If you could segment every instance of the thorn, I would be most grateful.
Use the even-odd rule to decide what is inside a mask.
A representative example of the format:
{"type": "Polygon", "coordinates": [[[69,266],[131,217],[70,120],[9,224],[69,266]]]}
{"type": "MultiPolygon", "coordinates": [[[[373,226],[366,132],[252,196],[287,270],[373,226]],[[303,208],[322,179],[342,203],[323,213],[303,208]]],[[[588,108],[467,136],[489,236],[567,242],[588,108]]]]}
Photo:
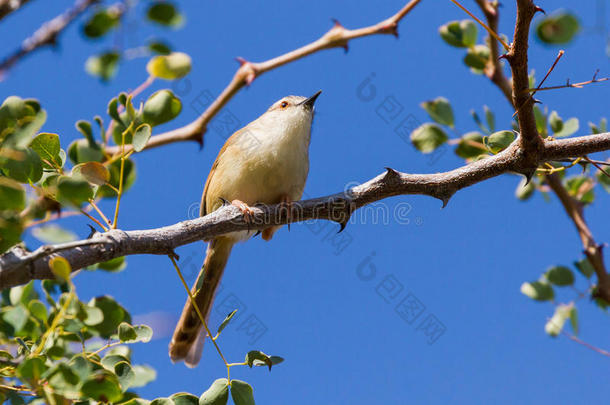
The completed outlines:
{"type": "Polygon", "coordinates": [[[393,21],[391,21],[381,25],[380,26],[378,30],[379,32],[388,33],[394,35],[398,39],[397,23],[393,21]]]}
{"type": "Polygon", "coordinates": [[[545,10],[538,6],[535,6],[534,8],[535,12],[542,12],[545,16],[546,14],[545,10]]]}
{"type": "Polygon", "coordinates": [[[542,101],[538,99],[533,98],[532,101],[533,99],[534,104],[542,104],[542,101]]]}
{"type": "Polygon", "coordinates": [[[98,232],[92,225],[88,224],[86,225],[90,228],[90,232],[86,239],[90,239],[98,232]]]}
{"type": "Polygon", "coordinates": [[[347,224],[348,221],[343,222],[339,223],[340,224],[340,228],[338,232],[336,233],[340,233],[346,228],[347,224]]]}
{"type": "Polygon", "coordinates": [[[597,69],[594,74],[592,80],[592,81],[596,81],[597,76],[599,72],[599,69],[597,69]]]}
{"type": "Polygon", "coordinates": [[[222,197],[219,197],[219,200],[222,202],[223,206],[231,205],[231,203],[226,199],[222,197]]]}
{"type": "Polygon", "coordinates": [[[196,134],[196,136],[194,140],[198,143],[199,147],[199,151],[201,151],[202,150],[204,145],[203,138],[203,132],[196,134]]]}
{"type": "Polygon", "coordinates": [[[177,261],[181,260],[180,259],[179,255],[174,251],[172,249],[168,254],[168,256],[172,257],[177,261]]]}
{"type": "Polygon", "coordinates": [[[525,185],[528,185],[535,174],[536,172],[536,168],[532,169],[528,169],[525,171],[520,173],[525,176],[526,181],[525,185]]]}
{"type": "Polygon", "coordinates": [[[447,206],[450,199],[450,195],[449,197],[445,197],[441,198],[442,204],[442,205],[441,209],[445,208],[447,206]]]}
{"type": "Polygon", "coordinates": [[[343,48],[345,53],[347,53],[349,50],[348,42],[347,41],[342,45],[342,49],[343,48]]]}
{"type": "Polygon", "coordinates": [[[252,236],[255,237],[261,234],[261,232],[263,231],[259,230],[252,236]]]}
{"type": "Polygon", "coordinates": [[[338,19],[332,18],[331,19],[332,23],[333,21],[333,26],[335,27],[339,27],[343,28],[342,24],[340,23],[338,19]]]}
{"type": "Polygon", "coordinates": [[[243,65],[249,63],[248,61],[241,57],[237,57],[235,58],[239,63],[241,67],[243,65]]]}
{"type": "Polygon", "coordinates": [[[386,171],[387,171],[385,177],[386,178],[392,178],[399,177],[399,173],[395,170],[389,167],[385,167],[386,171]]]}
{"type": "Polygon", "coordinates": [[[506,53],[503,54],[498,57],[499,60],[503,59],[507,59],[508,61],[508,54],[506,53]]]}

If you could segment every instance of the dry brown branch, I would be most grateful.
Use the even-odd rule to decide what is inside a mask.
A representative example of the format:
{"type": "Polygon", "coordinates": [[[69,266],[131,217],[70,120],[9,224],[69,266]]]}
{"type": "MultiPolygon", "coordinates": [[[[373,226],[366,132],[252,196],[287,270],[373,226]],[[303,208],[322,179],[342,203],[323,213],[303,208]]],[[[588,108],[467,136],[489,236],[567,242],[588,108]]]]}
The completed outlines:
{"type": "Polygon", "coordinates": [[[19,9],[31,0],[0,0],[0,20],[15,11],[19,9]]]}
{"type": "Polygon", "coordinates": [[[7,57],[0,62],[0,81],[4,78],[11,67],[16,63],[29,54],[45,46],[55,44],[58,36],[63,30],[81,14],[91,6],[100,0],[78,0],[73,7],[69,9],[60,15],[45,23],[28,38],[24,40],[20,47],[7,57]]]}
{"type": "MultiPolygon", "coordinates": [[[[331,29],[317,40],[297,49],[263,62],[251,62],[238,58],[240,65],[230,82],[221,93],[199,117],[192,122],[182,127],[153,136],[147,143],[146,149],[162,146],[170,143],[186,141],[195,141],[202,144],[207,125],[211,120],[241,88],[252,83],[253,80],[264,73],[322,50],[340,47],[347,49],[349,41],[357,38],[381,34],[388,34],[397,35],[397,27],[400,20],[412,10],[421,0],[412,0],[395,14],[388,18],[371,26],[355,29],[344,28],[337,20],[331,29]]],[[[118,146],[105,148],[109,154],[116,154],[121,150],[118,146]]],[[[132,146],[127,146],[126,151],[130,150],[132,146]]]]}
{"type": "MultiPolygon", "coordinates": [[[[289,216],[286,206],[281,204],[265,207],[253,207],[254,215],[250,224],[245,222],[238,208],[227,206],[203,217],[156,229],[132,231],[114,230],[101,234],[96,234],[90,239],[62,245],[44,246],[30,253],[17,246],[0,257],[0,289],[22,284],[34,279],[52,278],[47,262],[52,257],[59,254],[67,259],[75,270],[121,256],[139,254],[170,254],[176,247],[235,231],[250,229],[259,230],[270,226],[315,219],[327,219],[345,225],[353,211],[374,202],[393,196],[411,194],[427,195],[440,199],[445,206],[452,195],[459,190],[490,178],[509,172],[521,172],[531,163],[523,158],[519,142],[515,141],[507,149],[496,155],[472,163],[448,172],[432,174],[406,174],[390,169],[374,178],[345,192],[294,203],[293,210],[289,216]]],[[[568,158],[610,149],[610,132],[576,138],[543,142],[539,163],[551,160],[568,158]]]]}

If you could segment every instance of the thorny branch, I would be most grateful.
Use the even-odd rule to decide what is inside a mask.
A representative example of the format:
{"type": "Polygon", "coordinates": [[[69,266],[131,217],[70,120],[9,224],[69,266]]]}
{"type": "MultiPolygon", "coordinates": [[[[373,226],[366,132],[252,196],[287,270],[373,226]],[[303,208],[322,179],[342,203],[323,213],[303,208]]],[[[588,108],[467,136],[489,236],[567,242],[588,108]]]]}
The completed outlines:
{"type": "MultiPolygon", "coordinates": [[[[397,27],[399,22],[422,0],[412,0],[395,14],[388,18],[371,26],[355,29],[348,29],[344,27],[336,20],[333,27],[318,39],[302,47],[263,62],[252,62],[239,58],[240,66],[234,75],[231,81],[222,92],[198,118],[185,126],[156,135],[152,136],[146,145],[146,149],[162,146],[170,143],[186,141],[195,141],[202,144],[207,125],[211,120],[232,98],[243,87],[249,85],[258,77],[264,73],[322,50],[341,47],[347,51],[349,41],[357,38],[381,34],[387,34],[398,35],[397,27]]],[[[111,154],[119,153],[119,146],[105,148],[107,152],[111,154]]],[[[125,149],[130,150],[131,145],[125,149]]]]}
{"type": "MultiPolygon", "coordinates": [[[[523,158],[519,142],[515,141],[507,149],[495,155],[447,172],[434,174],[407,174],[390,169],[374,178],[345,192],[293,203],[290,214],[285,204],[262,207],[252,207],[254,214],[250,223],[245,222],[239,209],[229,205],[203,217],[156,229],[128,231],[118,230],[94,234],[91,239],[74,242],[70,245],[44,246],[31,253],[19,247],[14,248],[0,257],[0,289],[22,284],[34,279],[53,278],[47,262],[54,256],[59,255],[67,259],[75,270],[122,256],[138,254],[172,254],[176,247],[202,240],[208,240],[219,235],[242,230],[261,230],[270,226],[315,219],[333,220],[345,226],[350,216],[356,209],[391,196],[413,194],[427,195],[440,199],[445,206],[453,194],[459,190],[490,178],[509,172],[521,172],[531,163],[523,158]]],[[[542,142],[542,150],[539,163],[551,160],[568,158],[610,149],[610,132],[575,138],[542,142]]]]}

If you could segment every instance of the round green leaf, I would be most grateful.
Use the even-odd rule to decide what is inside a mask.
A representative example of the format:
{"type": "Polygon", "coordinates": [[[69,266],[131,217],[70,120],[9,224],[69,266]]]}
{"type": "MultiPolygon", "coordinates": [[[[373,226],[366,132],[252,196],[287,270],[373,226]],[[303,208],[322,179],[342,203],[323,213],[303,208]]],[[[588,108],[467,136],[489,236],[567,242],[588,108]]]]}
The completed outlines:
{"type": "Polygon", "coordinates": [[[110,179],[110,173],[106,167],[102,164],[98,162],[92,161],[79,164],[72,169],[72,174],[80,174],[85,180],[91,184],[100,186],[106,184],[110,179]]]}
{"type": "Polygon", "coordinates": [[[570,13],[564,11],[560,11],[556,13],[540,20],[536,27],[536,32],[537,36],[543,43],[550,44],[565,44],[571,41],[580,28],[578,19],[570,13]]]}
{"type": "Polygon", "coordinates": [[[152,21],[159,24],[166,26],[174,27],[178,27],[183,24],[183,17],[172,3],[164,1],[157,1],[148,8],[147,14],[147,18],[152,21]]]}
{"type": "Polygon", "coordinates": [[[49,260],[49,266],[52,272],[58,281],[63,282],[69,280],[72,269],[70,263],[64,258],[60,256],[56,256],[49,260]]]}
{"type": "Polygon", "coordinates": [[[149,74],[155,77],[168,80],[174,80],[182,77],[189,73],[191,69],[191,59],[189,55],[181,52],[173,52],[168,55],[159,55],[152,58],[148,63],[146,67],[149,74]]]}
{"type": "Polygon", "coordinates": [[[30,313],[31,314],[39,320],[43,321],[43,322],[47,320],[48,315],[46,306],[39,300],[33,300],[28,303],[28,309],[30,313]]]}
{"type": "Polygon", "coordinates": [[[125,322],[123,322],[119,325],[118,330],[118,334],[119,340],[123,341],[124,342],[137,339],[137,335],[134,328],[129,324],[125,322]]]}
{"type": "Polygon", "coordinates": [[[37,153],[33,149],[18,147],[12,148],[4,147],[0,154],[0,170],[7,176],[22,183],[36,183],[42,176],[42,161],[37,153]]]}
{"type": "Polygon", "coordinates": [[[131,386],[132,388],[137,387],[141,387],[146,385],[150,382],[154,381],[156,378],[156,371],[150,367],[141,365],[137,365],[132,367],[136,375],[135,379],[132,381],[131,386]]]}
{"type": "Polygon", "coordinates": [[[482,73],[490,57],[490,52],[489,48],[485,45],[476,45],[473,47],[468,49],[467,53],[464,58],[464,63],[472,69],[476,73],[482,73]]]}
{"type": "Polygon", "coordinates": [[[573,272],[567,267],[563,266],[552,266],[545,274],[547,280],[551,283],[558,286],[565,286],[572,285],[575,280],[573,272]]]}
{"type": "Polygon", "coordinates": [[[104,35],[118,24],[120,15],[116,9],[112,8],[108,8],[99,11],[92,16],[85,24],[83,28],[83,33],[90,38],[98,38],[104,35]]]}
{"type": "Polygon", "coordinates": [[[501,151],[509,146],[513,142],[515,138],[515,134],[511,131],[503,130],[504,131],[499,131],[492,134],[486,138],[486,144],[490,151],[495,154],[501,151]]]}
{"type": "Polygon", "coordinates": [[[199,399],[199,405],[224,405],[228,402],[229,389],[228,380],[225,378],[221,378],[214,381],[212,385],[203,393],[199,399]]]}
{"type": "Polygon", "coordinates": [[[170,399],[173,401],[174,405],[198,405],[199,403],[199,398],[196,396],[189,393],[181,392],[182,393],[178,393],[171,395],[170,399]]]}
{"type": "Polygon", "coordinates": [[[45,224],[32,229],[32,235],[38,239],[45,243],[64,243],[76,240],[77,239],[77,235],[70,231],[66,230],[55,224],[45,224]]]}
{"type": "Polygon", "coordinates": [[[126,268],[126,261],[124,256],[122,256],[107,261],[105,262],[99,263],[97,268],[103,270],[111,272],[118,272],[126,268]]]}
{"type": "Polygon", "coordinates": [[[26,198],[25,190],[21,184],[14,180],[4,177],[0,177],[0,210],[11,210],[20,211],[25,208],[26,198]]]}
{"type": "Polygon", "coordinates": [[[444,40],[450,45],[457,47],[470,47],[475,45],[477,38],[477,26],[472,20],[463,20],[461,21],[452,21],[440,27],[439,30],[441,37],[444,40]]]}
{"type": "Polygon", "coordinates": [[[454,127],[454,116],[451,105],[447,99],[443,97],[439,97],[433,100],[424,102],[421,105],[424,110],[428,113],[433,120],[440,124],[448,126],[452,128],[454,127]]]}
{"type": "Polygon", "coordinates": [[[430,153],[447,141],[448,137],[444,131],[438,125],[426,123],[422,125],[413,131],[410,136],[411,141],[418,150],[424,153],[430,153]]]}
{"type": "Polygon", "coordinates": [[[148,44],[148,46],[149,50],[160,55],[167,55],[171,53],[172,51],[170,46],[163,42],[157,41],[153,41],[148,44]]]}
{"type": "Polygon", "coordinates": [[[455,151],[457,155],[465,159],[473,158],[483,154],[487,154],[487,149],[485,149],[483,142],[483,135],[476,131],[467,133],[462,136],[458,145],[455,151]]]}
{"type": "Polygon", "coordinates": [[[522,178],[517,187],[515,191],[515,196],[520,200],[524,201],[528,199],[532,196],[536,189],[534,184],[532,181],[528,182],[526,178],[522,178]]]}
{"type": "Polygon", "coordinates": [[[43,167],[49,169],[47,168],[62,167],[62,161],[59,154],[61,149],[60,146],[59,136],[57,134],[49,133],[40,133],[34,138],[30,144],[30,148],[36,152],[43,161],[43,167]]]}
{"type": "Polygon", "coordinates": [[[143,120],[152,126],[156,126],[171,120],[178,116],[182,108],[182,103],[170,90],[164,89],[156,92],[151,95],[144,104],[143,113],[143,120]]]}
{"type": "Polygon", "coordinates": [[[145,147],[147,143],[151,136],[152,130],[150,125],[145,123],[138,126],[133,136],[132,144],[135,151],[138,152],[142,151],[145,147]]]}
{"type": "Polygon", "coordinates": [[[119,52],[111,51],[96,55],[90,56],[85,63],[85,68],[88,73],[94,76],[98,77],[104,81],[107,81],[114,77],[116,73],[120,56],[119,52]]]}
{"type": "Polygon", "coordinates": [[[120,400],[122,396],[122,392],[119,383],[118,378],[113,374],[107,371],[100,370],[87,379],[82,385],[81,390],[82,395],[100,402],[116,402],[120,400]]]}
{"type": "Polygon", "coordinates": [[[522,284],[521,288],[521,292],[525,295],[535,300],[541,301],[545,301],[552,300],[554,296],[554,292],[552,287],[550,284],[539,281],[535,281],[530,283],[527,282],[522,284]]]}
{"type": "MultiPolygon", "coordinates": [[[[579,120],[576,118],[571,118],[566,121],[562,123],[560,130],[554,132],[553,136],[557,138],[566,137],[571,135],[578,131],[579,127],[579,120]]],[[[551,121],[551,127],[553,124],[551,121]]]]}
{"type": "Polygon", "coordinates": [[[129,315],[115,300],[108,296],[103,296],[101,297],[97,297],[91,300],[88,304],[101,310],[104,315],[102,322],[91,326],[91,328],[95,330],[104,338],[109,338],[117,329],[120,323],[124,321],[129,323],[131,320],[129,315]]]}
{"type": "Polygon", "coordinates": [[[0,223],[3,223],[0,227],[0,253],[3,253],[21,240],[21,235],[23,231],[23,223],[18,213],[11,211],[0,211],[0,223]]]}
{"type": "Polygon", "coordinates": [[[93,197],[93,190],[87,181],[76,178],[65,176],[61,176],[58,181],[57,186],[58,193],[57,194],[58,201],[72,204],[76,206],[79,206],[93,197]]]}
{"type": "Polygon", "coordinates": [[[593,275],[595,271],[592,265],[588,259],[584,257],[584,259],[574,262],[574,264],[578,271],[582,274],[587,278],[589,278],[593,275]]]}
{"type": "Polygon", "coordinates": [[[101,162],[103,159],[103,153],[100,147],[96,146],[91,146],[89,142],[85,139],[78,139],[70,144],[68,148],[68,156],[73,163],[76,164],[92,161],[101,162]]]}
{"type": "Polygon", "coordinates": [[[247,383],[243,381],[233,379],[231,382],[231,386],[230,393],[235,405],[255,405],[253,394],[253,390],[251,386],[247,383]]]}

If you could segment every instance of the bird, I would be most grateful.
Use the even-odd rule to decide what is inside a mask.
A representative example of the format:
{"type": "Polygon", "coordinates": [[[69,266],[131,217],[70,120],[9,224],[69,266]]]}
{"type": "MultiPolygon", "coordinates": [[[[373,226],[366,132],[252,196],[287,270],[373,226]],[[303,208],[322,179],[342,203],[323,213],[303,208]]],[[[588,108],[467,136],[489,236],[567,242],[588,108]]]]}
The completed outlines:
{"type": "MultiPolygon", "coordinates": [[[[204,216],[229,203],[239,208],[245,220],[249,221],[252,214],[251,206],[262,204],[289,204],[300,199],[303,193],[309,169],[309,148],[314,110],[314,103],[322,91],[318,91],[309,98],[291,95],[284,97],[274,103],[259,117],[231,135],[221,149],[206,180],[200,204],[200,216],[204,216]]],[[[203,266],[191,291],[193,302],[188,298],[169,345],[169,355],[172,362],[184,361],[188,367],[195,367],[200,360],[206,335],[194,306],[196,304],[207,324],[215,295],[234,244],[252,237],[255,231],[238,231],[216,237],[209,241],[203,266]]],[[[271,226],[260,231],[262,238],[268,242],[280,226],[271,226]]]]}

